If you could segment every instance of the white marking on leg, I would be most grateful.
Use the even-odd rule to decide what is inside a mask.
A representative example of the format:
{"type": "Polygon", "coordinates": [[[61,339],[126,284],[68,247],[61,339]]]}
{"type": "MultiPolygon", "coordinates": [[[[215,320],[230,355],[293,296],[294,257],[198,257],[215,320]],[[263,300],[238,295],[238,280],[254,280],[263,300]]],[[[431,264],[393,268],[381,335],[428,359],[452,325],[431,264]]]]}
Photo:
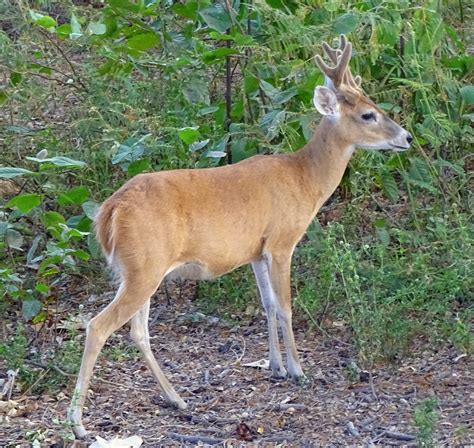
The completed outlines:
{"type": "Polygon", "coordinates": [[[283,365],[279,344],[277,323],[276,316],[276,302],[275,297],[270,280],[267,259],[253,262],[252,266],[256,279],[262,303],[264,307],[268,323],[269,341],[269,350],[270,366],[275,377],[286,377],[286,370],[283,365]]]}

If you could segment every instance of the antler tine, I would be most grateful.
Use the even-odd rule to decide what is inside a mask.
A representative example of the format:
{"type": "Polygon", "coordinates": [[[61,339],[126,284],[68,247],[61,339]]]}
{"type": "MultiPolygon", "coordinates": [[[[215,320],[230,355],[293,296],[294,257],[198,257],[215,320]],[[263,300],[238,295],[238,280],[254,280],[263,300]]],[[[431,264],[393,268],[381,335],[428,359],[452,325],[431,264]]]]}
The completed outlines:
{"type": "Polygon", "coordinates": [[[352,53],[352,45],[342,33],[339,38],[339,47],[336,49],[332,48],[327,42],[322,42],[322,46],[324,51],[335,67],[329,67],[318,54],[315,59],[317,64],[321,70],[332,82],[335,88],[343,88],[345,87],[351,90],[360,91],[361,80],[360,76],[353,77],[348,64],[352,53]]]}

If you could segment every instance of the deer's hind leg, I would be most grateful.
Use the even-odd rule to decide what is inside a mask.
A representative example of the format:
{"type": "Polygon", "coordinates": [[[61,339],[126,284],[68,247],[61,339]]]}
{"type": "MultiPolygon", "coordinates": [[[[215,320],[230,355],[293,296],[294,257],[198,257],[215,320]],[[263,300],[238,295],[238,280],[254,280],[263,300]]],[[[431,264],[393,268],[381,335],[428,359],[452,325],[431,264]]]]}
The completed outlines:
{"type": "Polygon", "coordinates": [[[99,354],[109,336],[126,323],[143,307],[157,288],[165,273],[155,276],[150,280],[145,281],[142,275],[124,275],[123,280],[113,301],[95,317],[89,322],[86,333],[86,341],[80,369],[74,393],[68,413],[68,418],[77,437],[82,438],[87,434],[82,423],[82,413],[92,372],[99,354]]]}
{"type": "Polygon", "coordinates": [[[150,344],[148,321],[150,305],[150,300],[148,300],[136,314],[132,317],[131,324],[131,337],[134,342],[142,353],[147,364],[153,373],[164,395],[167,402],[180,409],[186,409],[187,405],[171,385],[161,369],[152,352],[150,344]]]}

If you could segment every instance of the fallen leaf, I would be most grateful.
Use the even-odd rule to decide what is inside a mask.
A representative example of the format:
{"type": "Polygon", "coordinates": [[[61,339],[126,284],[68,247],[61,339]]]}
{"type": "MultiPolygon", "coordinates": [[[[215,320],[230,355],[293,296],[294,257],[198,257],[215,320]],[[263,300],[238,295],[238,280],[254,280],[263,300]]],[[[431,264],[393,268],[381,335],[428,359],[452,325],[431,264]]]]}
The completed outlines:
{"type": "Polygon", "coordinates": [[[262,359],[254,362],[243,364],[244,367],[248,367],[261,368],[267,370],[269,370],[270,366],[269,364],[269,360],[265,359],[262,359]]]}
{"type": "Polygon", "coordinates": [[[123,439],[117,437],[109,441],[104,439],[99,436],[96,436],[96,442],[92,443],[88,448],[137,448],[142,445],[143,441],[140,437],[135,435],[127,438],[123,439]]]}

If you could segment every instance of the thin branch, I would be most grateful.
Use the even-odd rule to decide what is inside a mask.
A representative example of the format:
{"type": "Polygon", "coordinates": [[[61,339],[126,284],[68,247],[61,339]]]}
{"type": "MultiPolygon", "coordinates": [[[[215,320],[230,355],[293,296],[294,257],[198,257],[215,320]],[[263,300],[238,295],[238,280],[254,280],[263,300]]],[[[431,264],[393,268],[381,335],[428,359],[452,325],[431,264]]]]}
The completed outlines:
{"type": "Polygon", "coordinates": [[[37,30],[49,40],[62,56],[66,62],[70,67],[78,83],[82,86],[85,91],[89,91],[88,90],[87,86],[83,83],[79,75],[74,66],[68,57],[62,49],[54,40],[49,34],[48,32],[44,31],[41,29],[37,30]]]}
{"type": "Polygon", "coordinates": [[[167,436],[172,439],[177,440],[181,442],[194,443],[199,443],[199,442],[208,444],[213,445],[224,443],[224,439],[219,439],[198,435],[185,435],[177,433],[172,432],[168,432],[167,436]]]}

